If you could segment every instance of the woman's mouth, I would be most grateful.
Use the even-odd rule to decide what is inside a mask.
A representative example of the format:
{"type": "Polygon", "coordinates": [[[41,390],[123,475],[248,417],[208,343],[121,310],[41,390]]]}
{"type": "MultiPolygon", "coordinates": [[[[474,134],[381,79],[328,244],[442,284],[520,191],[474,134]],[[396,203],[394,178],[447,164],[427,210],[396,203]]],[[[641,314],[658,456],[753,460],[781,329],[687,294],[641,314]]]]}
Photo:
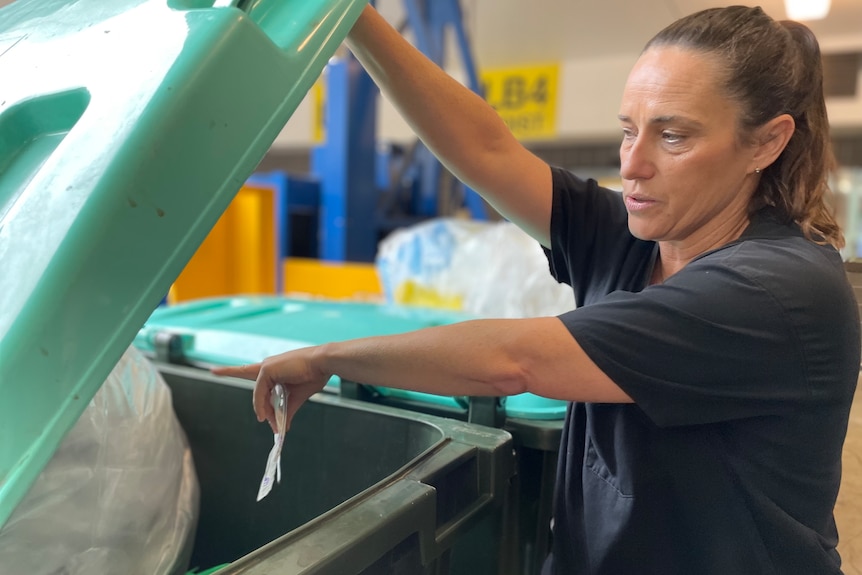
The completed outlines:
{"type": "Polygon", "coordinates": [[[629,213],[639,212],[647,209],[655,205],[656,201],[648,197],[637,195],[629,195],[624,198],[626,208],[629,213]]]}

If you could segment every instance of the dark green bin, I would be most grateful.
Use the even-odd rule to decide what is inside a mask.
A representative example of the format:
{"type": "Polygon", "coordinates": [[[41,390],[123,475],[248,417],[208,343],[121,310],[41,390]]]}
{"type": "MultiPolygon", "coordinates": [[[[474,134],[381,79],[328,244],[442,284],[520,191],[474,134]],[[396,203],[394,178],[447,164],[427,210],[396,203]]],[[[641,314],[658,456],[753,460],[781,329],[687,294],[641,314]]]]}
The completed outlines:
{"type": "Polygon", "coordinates": [[[155,363],[172,390],[175,412],[189,439],[201,488],[200,518],[192,556],[192,567],[202,569],[231,562],[219,575],[308,574],[342,575],[364,574],[442,575],[450,572],[451,549],[465,533],[502,505],[514,470],[514,458],[511,437],[507,432],[417,413],[363,403],[328,394],[318,394],[299,411],[284,444],[282,480],[262,502],[254,501],[273,437],[268,427],[257,422],[251,409],[251,382],[213,377],[206,370],[155,363]]]}

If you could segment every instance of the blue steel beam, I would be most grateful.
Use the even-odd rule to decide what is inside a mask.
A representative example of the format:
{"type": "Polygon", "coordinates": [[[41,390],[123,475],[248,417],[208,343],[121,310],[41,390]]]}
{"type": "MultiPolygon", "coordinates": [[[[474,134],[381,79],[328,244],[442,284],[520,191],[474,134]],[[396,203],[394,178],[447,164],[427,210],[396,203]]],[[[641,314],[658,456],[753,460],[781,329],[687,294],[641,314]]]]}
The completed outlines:
{"type": "MultiPolygon", "coordinates": [[[[381,192],[376,183],[384,177],[378,174],[376,142],[376,116],[377,88],[352,55],[330,61],[325,73],[327,85],[325,106],[326,142],[312,150],[311,172],[320,181],[319,258],[332,261],[373,261],[381,234],[400,220],[387,221],[387,214],[376,214],[381,192]]],[[[478,77],[462,22],[462,13],[458,0],[404,0],[409,26],[414,30],[418,49],[439,65],[444,66],[445,33],[450,29],[454,32],[470,88],[480,94],[478,77]]],[[[411,215],[418,219],[439,216],[438,198],[442,180],[442,164],[420,143],[410,159],[410,165],[401,170],[402,175],[413,177],[411,215]]],[[[457,181],[455,191],[462,195],[473,219],[487,219],[485,204],[475,192],[457,181]]],[[[392,182],[397,187],[403,182],[392,182]]]]}
{"type": "MultiPolygon", "coordinates": [[[[404,0],[407,17],[407,23],[414,33],[417,48],[440,67],[445,67],[445,43],[447,30],[451,30],[454,34],[467,80],[467,86],[477,94],[482,94],[477,70],[463,23],[463,14],[459,0],[404,0]]],[[[425,216],[437,216],[437,197],[440,190],[442,171],[442,166],[425,147],[421,146],[416,152],[414,161],[421,172],[419,195],[415,202],[416,213],[425,216]]],[[[487,220],[486,206],[480,196],[473,190],[458,181],[456,186],[464,196],[464,201],[473,219],[487,220]]]]}
{"type": "Polygon", "coordinates": [[[332,60],[326,70],[327,89],[325,106],[326,128],[326,142],[312,150],[311,171],[320,180],[319,258],[331,261],[373,261],[378,241],[375,214],[379,193],[375,186],[376,114],[377,87],[352,55],[332,60]]]}

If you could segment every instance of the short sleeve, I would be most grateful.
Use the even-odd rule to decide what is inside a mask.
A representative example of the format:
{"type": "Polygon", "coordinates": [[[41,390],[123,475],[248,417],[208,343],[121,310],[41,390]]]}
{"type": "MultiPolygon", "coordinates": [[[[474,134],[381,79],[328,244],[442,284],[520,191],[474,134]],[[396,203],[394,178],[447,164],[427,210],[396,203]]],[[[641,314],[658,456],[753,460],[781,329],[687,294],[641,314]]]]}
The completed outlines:
{"type": "Polygon", "coordinates": [[[553,199],[551,221],[551,250],[545,250],[552,274],[558,281],[573,286],[577,306],[587,305],[616,289],[640,289],[651,264],[655,243],[635,239],[628,230],[627,214],[620,193],[601,187],[593,180],[583,180],[563,169],[553,168],[553,199]]]}
{"type": "Polygon", "coordinates": [[[789,310],[750,274],[726,263],[728,259],[714,256],[695,261],[660,285],[649,287],[638,293],[617,291],[593,305],[564,314],[560,318],[593,362],[626,392],[658,426],[700,424],[781,413],[795,408],[809,395],[802,349],[797,336],[798,324],[789,318],[789,310]]]}

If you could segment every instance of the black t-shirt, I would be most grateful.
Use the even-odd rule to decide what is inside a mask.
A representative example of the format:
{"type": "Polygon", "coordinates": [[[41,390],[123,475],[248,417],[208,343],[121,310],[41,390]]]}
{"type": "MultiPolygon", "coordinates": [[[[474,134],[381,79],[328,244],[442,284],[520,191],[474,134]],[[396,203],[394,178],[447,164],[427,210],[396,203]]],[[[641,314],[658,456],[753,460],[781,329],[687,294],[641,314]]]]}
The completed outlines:
{"type": "Polygon", "coordinates": [[[567,415],[560,452],[555,503],[553,555],[545,571],[563,575],[686,574],[711,575],[840,573],[836,528],[832,513],[840,481],[842,447],[859,370],[860,338],[858,312],[837,250],[806,240],[795,224],[783,224],[766,209],[753,216],[750,226],[738,240],[700,256],[660,285],[646,287],[658,252],[657,244],[636,239],[628,231],[626,210],[619,194],[555,168],[549,259],[554,277],[573,286],[579,308],[559,317],[591,359],[636,402],[632,404],[571,404],[567,415]]]}

